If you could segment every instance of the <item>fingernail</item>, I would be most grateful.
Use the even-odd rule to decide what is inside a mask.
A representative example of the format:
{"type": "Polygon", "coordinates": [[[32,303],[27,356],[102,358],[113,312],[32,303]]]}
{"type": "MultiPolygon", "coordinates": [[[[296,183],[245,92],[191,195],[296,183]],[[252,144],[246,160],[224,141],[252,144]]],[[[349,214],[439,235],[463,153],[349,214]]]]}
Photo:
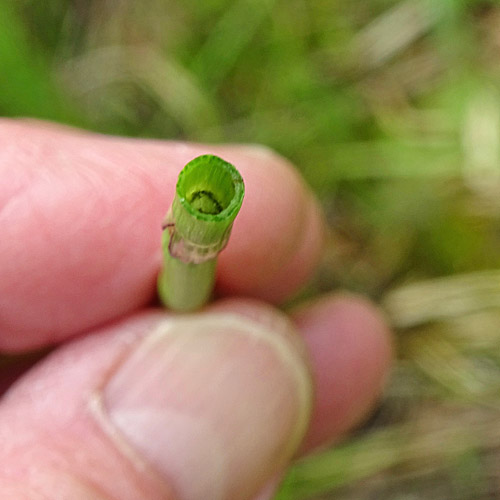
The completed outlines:
{"type": "Polygon", "coordinates": [[[115,436],[135,461],[148,465],[163,476],[179,498],[190,500],[207,499],[216,500],[250,498],[293,456],[306,431],[311,408],[311,388],[309,372],[289,333],[272,331],[266,326],[235,314],[221,313],[209,313],[166,320],[125,359],[108,381],[102,395],[104,411],[115,436]]]}

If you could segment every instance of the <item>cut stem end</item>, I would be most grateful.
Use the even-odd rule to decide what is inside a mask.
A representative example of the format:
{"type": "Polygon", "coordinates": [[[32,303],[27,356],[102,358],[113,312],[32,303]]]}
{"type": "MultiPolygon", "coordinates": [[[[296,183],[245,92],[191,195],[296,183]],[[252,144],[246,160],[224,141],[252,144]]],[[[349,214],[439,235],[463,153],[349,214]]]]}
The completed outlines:
{"type": "Polygon", "coordinates": [[[204,155],[194,159],[186,165],[179,175],[174,200],[163,225],[164,229],[163,244],[164,265],[158,280],[158,287],[160,298],[167,307],[177,310],[195,310],[202,306],[209,300],[214,286],[216,261],[217,256],[227,244],[234,220],[240,209],[244,195],[244,184],[241,176],[234,166],[214,155],[204,155]]]}

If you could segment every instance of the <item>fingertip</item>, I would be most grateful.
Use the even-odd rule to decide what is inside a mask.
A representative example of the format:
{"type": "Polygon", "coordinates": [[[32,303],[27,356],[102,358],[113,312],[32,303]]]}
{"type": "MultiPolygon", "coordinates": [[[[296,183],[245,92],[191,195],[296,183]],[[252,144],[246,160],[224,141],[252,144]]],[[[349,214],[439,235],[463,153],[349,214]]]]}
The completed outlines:
{"type": "MultiPolygon", "coordinates": [[[[64,498],[102,498],[94,490],[102,492],[102,497],[129,499],[178,498],[252,498],[290,462],[306,432],[311,405],[310,375],[293,341],[295,326],[289,333],[280,316],[269,324],[238,315],[228,309],[192,315],[170,316],[158,311],[150,311],[124,320],[57,350],[13,387],[3,402],[0,414],[0,436],[6,438],[0,456],[25,486],[19,493],[33,487],[44,498],[51,498],[62,490],[64,498]],[[39,464],[35,476],[27,473],[33,463],[39,464]],[[28,434],[31,453],[25,454],[28,434]]],[[[0,469],[0,491],[10,478],[0,469]]]]}
{"type": "Polygon", "coordinates": [[[331,443],[360,422],[368,413],[381,393],[389,373],[393,354],[393,347],[390,332],[382,313],[369,300],[353,295],[330,295],[296,310],[292,316],[298,326],[303,332],[312,362],[312,367],[316,388],[316,405],[313,412],[312,423],[304,445],[304,450],[331,443]]]}
{"type": "Polygon", "coordinates": [[[0,119],[0,172],[2,180],[0,192],[0,226],[4,237],[0,244],[0,293],[5,298],[0,306],[0,351],[16,352],[57,343],[143,307],[154,298],[157,273],[161,264],[161,222],[174,195],[176,178],[182,166],[194,157],[206,153],[216,154],[233,163],[242,173],[246,186],[246,197],[228,246],[219,258],[218,289],[224,294],[236,294],[280,302],[298,289],[311,274],[317,263],[321,249],[321,216],[317,203],[297,171],[283,158],[263,147],[219,146],[109,137],[71,129],[50,123],[0,119]]]}
{"type": "Polygon", "coordinates": [[[270,278],[268,283],[264,288],[262,295],[263,299],[273,303],[279,303],[283,301],[297,290],[312,277],[316,269],[324,248],[326,226],[321,208],[318,202],[312,193],[308,193],[307,199],[304,209],[306,213],[301,236],[288,262],[284,262],[275,275],[270,278]]]}
{"type": "MultiPolygon", "coordinates": [[[[308,434],[302,448],[302,452],[330,444],[362,421],[369,413],[381,393],[390,370],[393,353],[391,334],[382,312],[368,300],[356,295],[332,294],[307,303],[295,309],[290,316],[302,334],[294,340],[298,348],[305,343],[304,359],[310,368],[315,389],[315,402],[308,434]]],[[[266,325],[276,331],[285,330],[284,325],[291,320],[265,302],[247,298],[228,298],[214,303],[209,310],[235,313],[266,325]]]]}
{"type": "Polygon", "coordinates": [[[245,180],[246,194],[242,209],[235,223],[229,245],[220,257],[218,289],[224,294],[243,294],[277,303],[282,301],[298,289],[310,276],[318,263],[324,240],[324,223],[319,204],[295,168],[284,158],[266,148],[233,146],[225,149],[225,157],[237,165],[245,180]]]}

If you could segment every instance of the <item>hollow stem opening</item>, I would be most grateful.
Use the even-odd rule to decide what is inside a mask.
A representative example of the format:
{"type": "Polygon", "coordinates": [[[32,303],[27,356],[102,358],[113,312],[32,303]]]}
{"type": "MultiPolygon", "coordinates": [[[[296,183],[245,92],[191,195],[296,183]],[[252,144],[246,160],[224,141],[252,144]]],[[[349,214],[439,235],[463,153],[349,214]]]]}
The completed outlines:
{"type": "Polygon", "coordinates": [[[211,295],[215,278],[215,265],[217,255],[227,244],[234,220],[242,204],[244,193],[244,185],[241,176],[234,166],[214,155],[203,155],[189,162],[179,174],[174,201],[167,217],[163,239],[164,266],[159,278],[158,287],[161,299],[170,308],[180,310],[193,310],[202,306],[211,295]]]}

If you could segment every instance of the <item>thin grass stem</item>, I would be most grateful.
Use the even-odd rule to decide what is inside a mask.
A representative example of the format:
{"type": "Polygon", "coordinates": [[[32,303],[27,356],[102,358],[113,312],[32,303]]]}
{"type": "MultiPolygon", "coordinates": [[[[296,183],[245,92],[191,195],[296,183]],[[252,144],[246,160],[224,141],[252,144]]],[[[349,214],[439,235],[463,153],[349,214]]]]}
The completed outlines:
{"type": "Polygon", "coordinates": [[[240,209],[244,195],[244,185],[242,177],[233,165],[214,155],[203,155],[194,159],[186,165],[179,175],[175,197],[165,220],[162,243],[163,253],[163,268],[158,279],[158,290],[161,301],[170,309],[181,311],[192,311],[200,308],[210,299],[214,286],[217,256],[227,245],[234,220],[240,209]]]}

